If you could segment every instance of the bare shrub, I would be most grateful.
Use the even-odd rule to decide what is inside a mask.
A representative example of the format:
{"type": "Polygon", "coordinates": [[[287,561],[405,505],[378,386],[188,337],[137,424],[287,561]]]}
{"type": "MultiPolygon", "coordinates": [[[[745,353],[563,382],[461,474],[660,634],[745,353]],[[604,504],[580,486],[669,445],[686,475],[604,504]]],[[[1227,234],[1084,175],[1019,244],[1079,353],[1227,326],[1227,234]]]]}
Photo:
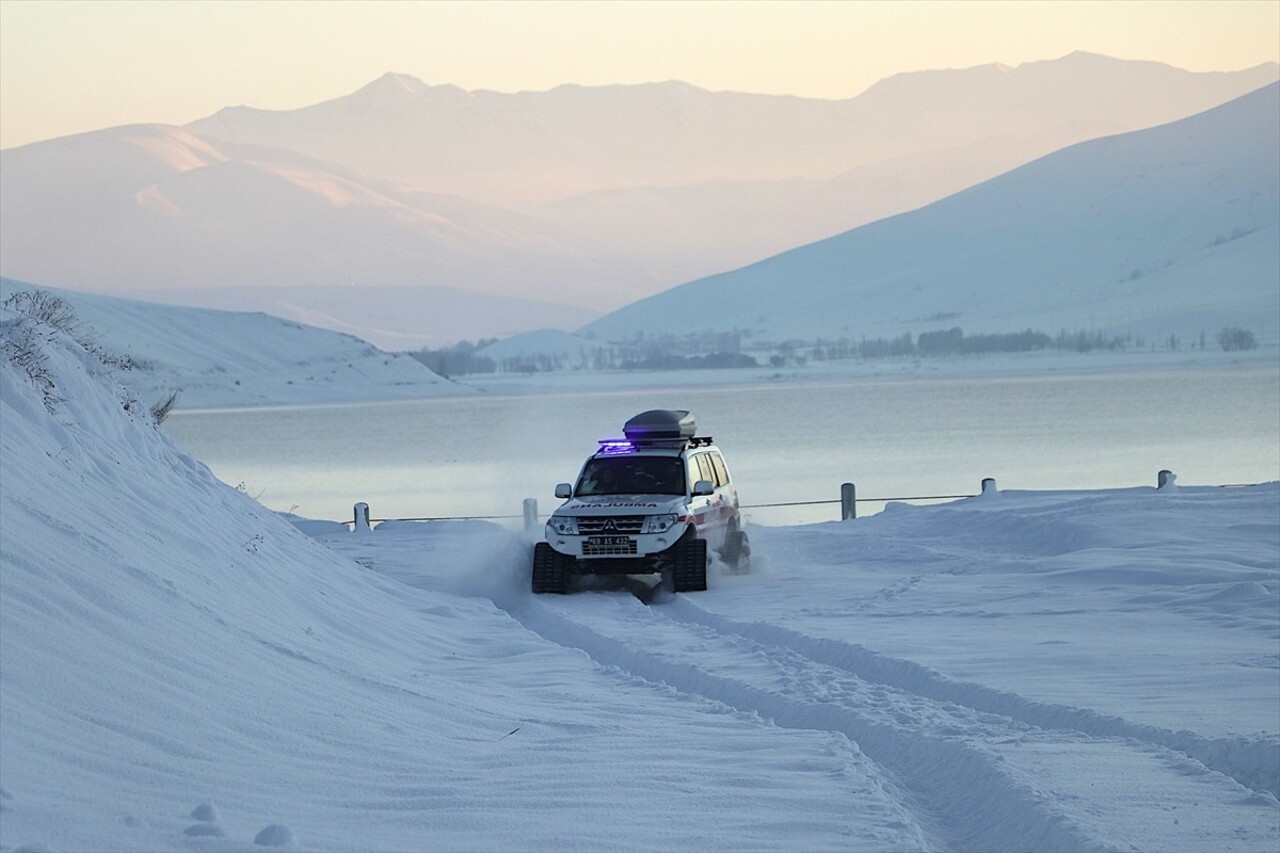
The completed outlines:
{"type": "Polygon", "coordinates": [[[160,425],[165,421],[175,405],[180,395],[180,390],[176,390],[171,392],[167,399],[152,406],[150,410],[151,417],[156,425],[160,425]]]}
{"type": "Polygon", "coordinates": [[[92,328],[86,326],[80,321],[71,305],[65,300],[46,291],[39,290],[15,291],[2,304],[38,322],[46,324],[69,335],[88,352],[92,354],[106,367],[126,371],[134,369],[138,365],[131,356],[109,352],[96,342],[92,328]]]}
{"type": "Polygon", "coordinates": [[[75,336],[79,333],[81,325],[72,307],[64,300],[45,291],[36,290],[14,292],[3,302],[4,306],[33,319],[75,336]]]}
{"type": "Polygon", "coordinates": [[[4,356],[22,371],[41,396],[44,408],[53,415],[64,399],[57,394],[56,385],[48,369],[48,358],[45,348],[49,342],[40,332],[41,326],[29,318],[24,318],[6,325],[2,346],[4,356]]]}
{"type": "MultiPolygon", "coordinates": [[[[46,410],[52,415],[65,400],[56,392],[56,385],[48,369],[47,349],[57,331],[67,335],[109,370],[132,370],[137,364],[130,356],[108,352],[96,343],[91,330],[82,324],[71,305],[65,300],[46,291],[38,290],[13,291],[2,304],[19,315],[16,320],[5,324],[3,354],[23,372],[40,393],[46,410]]],[[[174,399],[166,404],[162,415],[166,415],[177,397],[175,392],[174,399]]],[[[132,398],[124,402],[124,409],[132,413],[132,398]]]]}

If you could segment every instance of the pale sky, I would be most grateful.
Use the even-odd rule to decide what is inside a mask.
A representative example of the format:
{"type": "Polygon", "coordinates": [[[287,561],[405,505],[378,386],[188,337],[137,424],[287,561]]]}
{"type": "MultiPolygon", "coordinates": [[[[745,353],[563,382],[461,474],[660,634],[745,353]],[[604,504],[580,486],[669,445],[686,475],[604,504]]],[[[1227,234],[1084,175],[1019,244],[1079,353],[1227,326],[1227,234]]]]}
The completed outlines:
{"type": "Polygon", "coordinates": [[[1027,1],[767,2],[479,2],[423,2],[222,0],[218,2],[73,0],[0,0],[0,148],[133,122],[184,124],[234,104],[287,110],[346,95],[389,71],[409,74],[430,83],[507,92],[548,89],[565,82],[592,85],[682,80],[704,88],[834,99],[856,96],[878,80],[899,72],[1054,59],[1078,49],[1128,59],[1157,61],[1194,71],[1237,70],[1280,60],[1280,0],[1027,1]]]}

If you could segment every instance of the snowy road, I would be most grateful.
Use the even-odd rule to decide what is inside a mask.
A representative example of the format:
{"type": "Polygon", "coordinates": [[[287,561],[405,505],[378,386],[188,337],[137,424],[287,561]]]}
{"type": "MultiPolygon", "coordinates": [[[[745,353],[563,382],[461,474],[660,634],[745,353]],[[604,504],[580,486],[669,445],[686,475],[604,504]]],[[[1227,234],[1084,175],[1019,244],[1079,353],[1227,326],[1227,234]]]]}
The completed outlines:
{"type": "MultiPolygon", "coordinates": [[[[651,594],[643,583],[590,582],[570,597],[528,595],[522,547],[513,544],[477,573],[490,577],[480,591],[521,626],[556,649],[589,656],[603,681],[649,688],[674,703],[717,706],[750,726],[817,734],[841,745],[859,789],[879,791],[881,808],[900,815],[895,846],[946,850],[1265,849],[1278,835],[1276,798],[1280,745],[1274,730],[1226,732],[1154,725],[1149,719],[1184,713],[1187,720],[1232,718],[1217,705],[1235,705],[1243,722],[1279,708],[1273,583],[1265,559],[1249,570],[1250,555],[1275,532],[1237,516],[1247,495],[1182,492],[1179,506],[1143,490],[1111,500],[1067,493],[899,510],[846,525],[755,529],[761,572],[740,577],[715,571],[707,594],[651,594]],[[985,678],[953,678],[931,666],[832,635],[862,636],[870,622],[895,634],[898,649],[917,635],[921,649],[936,644],[935,625],[961,614],[986,638],[984,654],[1005,662],[985,678]],[[1226,532],[1252,528],[1262,542],[1239,541],[1240,565],[1182,574],[1152,538],[1167,512],[1186,512],[1189,525],[1214,527],[1220,520],[1200,518],[1214,502],[1233,522],[1226,532]],[[1041,665],[1020,650],[1041,642],[1056,655],[1058,689],[1026,695],[1009,688],[1041,665]],[[1195,625],[1203,657],[1170,658],[1162,672],[1137,672],[1150,662],[1144,644],[1179,649],[1175,634],[1195,625]],[[1237,656],[1239,683],[1216,699],[1192,683],[1224,653],[1237,656]],[[1180,700],[1144,710],[1142,695],[1158,679],[1180,700]],[[1139,718],[1100,710],[1124,694],[1126,682],[1139,718]],[[1113,652],[1090,661],[1098,633],[1110,634],[1113,652]],[[1017,540],[993,548],[988,534],[997,528],[1017,540]],[[1066,553],[1074,553],[1076,570],[1057,575],[1066,553]],[[1004,561],[1036,553],[1013,572],[1004,561]],[[1261,708],[1245,708],[1241,696],[1260,696],[1261,708]],[[1113,624],[1116,609],[1128,614],[1125,629],[1113,624]],[[1153,619],[1166,636],[1151,636],[1153,619]]],[[[399,549],[445,536],[404,524],[389,531],[399,545],[375,548],[380,535],[324,537],[333,548],[359,550],[367,563],[415,585],[437,587],[439,579],[399,549]]],[[[1277,491],[1268,486],[1252,496],[1264,513],[1277,491]]],[[[852,813],[850,832],[866,818],[852,813]]]]}
{"type": "Polygon", "coordinates": [[[938,702],[887,684],[864,680],[857,672],[819,662],[796,646],[763,644],[734,631],[714,626],[709,614],[682,601],[651,608],[619,598],[602,606],[597,595],[568,607],[533,602],[512,615],[547,640],[587,652],[592,658],[624,675],[671,686],[683,694],[710,698],[746,715],[756,715],[780,727],[827,732],[845,737],[873,762],[884,789],[901,791],[902,804],[933,848],[974,850],[995,835],[1023,849],[1084,849],[1097,846],[1096,841],[1041,804],[1035,794],[999,768],[995,754],[971,747],[973,742],[1016,743],[1028,736],[1027,728],[959,706],[938,702]]]}
{"type": "Polygon", "coordinates": [[[928,696],[911,689],[912,676],[894,677],[901,663],[792,632],[769,631],[766,625],[735,624],[698,607],[684,597],[649,608],[630,596],[595,594],[558,602],[530,601],[510,612],[525,626],[553,643],[581,650],[622,676],[667,685],[685,695],[704,697],[783,727],[843,735],[874,764],[884,789],[901,791],[902,804],[933,849],[983,850],[997,838],[1003,849],[1078,850],[1102,848],[1175,849],[1188,840],[1168,804],[1211,800],[1218,819],[1231,812],[1247,828],[1251,799],[1233,785],[1204,785],[1205,767],[1188,755],[1164,744],[1178,736],[1151,730],[1148,739],[1132,736],[1143,729],[1120,720],[1094,720],[1082,731],[1070,727],[1070,717],[1094,717],[1077,709],[1048,709],[1027,719],[988,712],[964,702],[965,687],[935,679],[928,696]],[[1042,727],[1036,719],[1056,711],[1069,725],[1042,727]],[[1118,818],[1142,832],[1118,836],[1111,824],[1118,818]],[[1116,729],[1112,737],[1087,732],[1116,729]],[[1117,791],[1116,778],[1132,779],[1117,791]]]}

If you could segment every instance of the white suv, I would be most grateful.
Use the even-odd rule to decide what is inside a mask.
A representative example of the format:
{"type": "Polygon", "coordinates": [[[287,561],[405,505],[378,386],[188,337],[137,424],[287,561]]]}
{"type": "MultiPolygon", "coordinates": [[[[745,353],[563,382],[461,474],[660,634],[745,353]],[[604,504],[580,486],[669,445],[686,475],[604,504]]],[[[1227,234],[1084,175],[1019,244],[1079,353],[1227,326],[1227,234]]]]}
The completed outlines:
{"type": "Polygon", "coordinates": [[[559,483],[554,494],[566,502],[553,512],[545,528],[546,541],[535,544],[531,584],[534,593],[566,593],[574,575],[661,573],[666,584],[675,591],[705,590],[708,550],[717,551],[731,570],[738,571],[749,557],[749,543],[741,527],[738,496],[721,453],[709,437],[697,437],[695,421],[688,411],[651,410],[633,417],[624,425],[624,439],[601,440],[599,450],[586,461],[575,484],[559,483]]]}

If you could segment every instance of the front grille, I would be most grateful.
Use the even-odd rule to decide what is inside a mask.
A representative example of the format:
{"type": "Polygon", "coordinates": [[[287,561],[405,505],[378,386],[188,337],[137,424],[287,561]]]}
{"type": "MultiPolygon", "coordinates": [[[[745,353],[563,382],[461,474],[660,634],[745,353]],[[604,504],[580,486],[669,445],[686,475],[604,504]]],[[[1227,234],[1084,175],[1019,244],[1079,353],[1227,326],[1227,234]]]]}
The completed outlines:
{"type": "Polygon", "coordinates": [[[637,544],[635,540],[631,540],[624,546],[601,546],[593,545],[587,542],[583,542],[583,556],[628,556],[637,554],[637,544]]]}
{"type": "Polygon", "coordinates": [[[639,534],[644,526],[644,516],[623,516],[587,517],[579,516],[577,520],[579,533],[585,535],[608,534],[639,534]]]}

